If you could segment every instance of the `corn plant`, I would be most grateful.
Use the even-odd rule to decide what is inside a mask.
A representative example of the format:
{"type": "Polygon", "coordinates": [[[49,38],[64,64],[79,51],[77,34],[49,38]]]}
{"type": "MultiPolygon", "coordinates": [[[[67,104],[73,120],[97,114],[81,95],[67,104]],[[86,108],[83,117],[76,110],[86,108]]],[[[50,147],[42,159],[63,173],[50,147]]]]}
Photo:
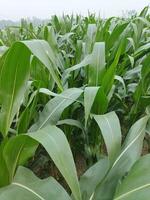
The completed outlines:
{"type": "Polygon", "coordinates": [[[16,136],[1,145],[1,156],[2,160],[1,167],[3,172],[2,174],[1,185],[6,185],[10,182],[10,186],[2,187],[0,194],[0,199],[9,199],[13,198],[17,199],[29,197],[27,199],[48,199],[52,198],[57,199],[122,199],[144,198],[148,200],[149,196],[150,190],[145,191],[149,186],[149,155],[140,158],[145,131],[146,124],[149,117],[147,116],[139,120],[131,127],[124,143],[121,148],[121,132],[119,120],[114,112],[103,115],[92,115],[101,130],[107,149],[108,157],[105,156],[85,172],[81,177],[79,183],[77,176],[72,154],[69,145],[63,132],[54,125],[48,125],[38,131],[16,136]],[[72,196],[70,197],[54,178],[49,178],[45,180],[41,180],[35,177],[30,170],[22,167],[19,167],[16,173],[15,177],[13,177],[17,164],[21,164],[27,155],[27,151],[32,147],[32,150],[37,144],[37,142],[41,143],[49,154],[66,180],[72,192],[72,196]],[[145,173],[142,173],[144,168],[145,173]],[[9,175],[7,178],[5,174],[9,175]]]}

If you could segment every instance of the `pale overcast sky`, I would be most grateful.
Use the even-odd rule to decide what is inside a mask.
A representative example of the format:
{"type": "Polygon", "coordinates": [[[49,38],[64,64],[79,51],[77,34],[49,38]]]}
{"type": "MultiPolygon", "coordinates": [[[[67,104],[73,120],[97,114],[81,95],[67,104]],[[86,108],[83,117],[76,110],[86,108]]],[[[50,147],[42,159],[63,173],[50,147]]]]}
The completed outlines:
{"type": "Polygon", "coordinates": [[[6,19],[17,20],[23,17],[30,17],[30,18],[34,16],[40,18],[47,18],[54,14],[62,15],[62,12],[67,13],[80,13],[84,15],[85,15],[89,9],[89,11],[98,13],[100,12],[102,17],[108,17],[114,15],[121,15],[122,11],[131,10],[135,10],[140,11],[144,6],[149,5],[150,5],[150,0],[0,0],[0,19],[6,19]]]}

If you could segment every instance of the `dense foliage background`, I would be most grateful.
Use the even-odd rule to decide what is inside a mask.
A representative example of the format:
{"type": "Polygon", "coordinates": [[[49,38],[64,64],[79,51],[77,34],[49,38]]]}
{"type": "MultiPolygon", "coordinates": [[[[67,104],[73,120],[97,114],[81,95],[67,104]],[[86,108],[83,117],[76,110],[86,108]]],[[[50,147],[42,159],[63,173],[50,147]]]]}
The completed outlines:
{"type": "Polygon", "coordinates": [[[127,17],[112,17],[108,19],[102,19],[92,14],[86,17],[65,15],[61,17],[54,16],[43,24],[35,25],[25,20],[21,20],[21,25],[9,26],[0,30],[0,152],[0,200],[41,199],[65,200],[70,199],[81,200],[110,200],[129,199],[148,200],[150,193],[150,171],[149,167],[150,161],[149,153],[150,149],[150,122],[149,118],[150,112],[150,19],[149,8],[145,7],[139,15],[135,14],[127,17]],[[54,178],[43,179],[53,175],[54,178]],[[39,178],[33,175],[32,170],[39,178]]]}

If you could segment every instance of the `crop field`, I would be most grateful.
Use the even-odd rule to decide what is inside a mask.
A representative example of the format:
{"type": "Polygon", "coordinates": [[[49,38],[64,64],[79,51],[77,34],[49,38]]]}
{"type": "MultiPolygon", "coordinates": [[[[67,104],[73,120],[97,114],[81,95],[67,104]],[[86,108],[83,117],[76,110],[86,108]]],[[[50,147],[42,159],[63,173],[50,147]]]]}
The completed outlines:
{"type": "Polygon", "coordinates": [[[19,26],[9,26],[0,30],[0,200],[150,200],[150,16],[149,7],[145,7],[140,14],[126,17],[112,17],[105,20],[91,13],[86,17],[75,15],[52,16],[50,20],[44,24],[37,26],[23,19],[19,26]]]}

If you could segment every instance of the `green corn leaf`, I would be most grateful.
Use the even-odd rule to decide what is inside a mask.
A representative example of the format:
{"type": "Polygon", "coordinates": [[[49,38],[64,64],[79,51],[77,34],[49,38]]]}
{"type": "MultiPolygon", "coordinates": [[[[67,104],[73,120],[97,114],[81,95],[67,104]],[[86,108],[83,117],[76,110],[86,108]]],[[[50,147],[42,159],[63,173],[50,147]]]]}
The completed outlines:
{"type": "Polygon", "coordinates": [[[127,27],[128,23],[124,23],[122,24],[117,24],[115,28],[113,30],[108,41],[108,49],[112,48],[115,42],[118,41],[118,38],[125,29],[127,27]]]}
{"type": "Polygon", "coordinates": [[[85,125],[86,127],[87,123],[91,110],[93,104],[97,93],[99,89],[99,87],[86,87],[84,93],[84,101],[85,115],[85,125]]]}
{"type": "Polygon", "coordinates": [[[42,180],[38,178],[28,169],[23,167],[19,167],[12,183],[8,186],[0,189],[0,200],[11,200],[13,199],[18,200],[22,199],[23,200],[48,200],[52,199],[59,200],[72,200],[60,184],[54,179],[52,177],[42,180]]]}
{"type": "Polygon", "coordinates": [[[104,115],[93,115],[93,116],[97,123],[100,129],[102,134],[107,148],[109,159],[111,163],[112,164],[120,152],[121,150],[121,130],[119,120],[115,113],[116,112],[111,112],[104,115]]]}
{"type": "Polygon", "coordinates": [[[120,185],[119,183],[114,199],[115,200],[132,200],[136,199],[141,200],[149,200],[150,194],[150,171],[149,167],[150,165],[150,156],[149,154],[145,156],[144,156],[138,161],[136,162],[127,176],[123,181],[120,185]]]}
{"type": "Polygon", "coordinates": [[[110,67],[109,67],[105,73],[102,81],[102,85],[106,94],[108,94],[110,91],[113,85],[115,76],[116,69],[120,58],[124,42],[124,40],[123,40],[120,45],[117,52],[114,60],[110,67]]]}
{"type": "Polygon", "coordinates": [[[93,104],[92,111],[90,111],[94,114],[103,114],[107,111],[108,103],[108,99],[104,91],[103,87],[100,87],[96,95],[95,100],[93,104]]]}
{"type": "Polygon", "coordinates": [[[65,125],[74,126],[80,129],[84,132],[85,132],[84,128],[81,122],[77,120],[71,119],[66,119],[58,121],[57,125],[65,125]]]}
{"type": "Polygon", "coordinates": [[[86,44],[86,49],[87,53],[91,53],[92,48],[95,41],[96,33],[97,29],[96,24],[88,24],[86,37],[86,41],[84,42],[86,42],[85,46],[86,44]]]}
{"type": "Polygon", "coordinates": [[[116,159],[115,160],[107,175],[103,180],[97,187],[94,194],[93,200],[100,200],[111,199],[114,195],[118,181],[130,170],[133,165],[140,157],[142,149],[143,141],[145,133],[146,125],[149,118],[147,115],[146,117],[142,118],[139,120],[131,127],[126,139],[123,145],[123,147],[120,153],[116,159]],[[98,198],[101,197],[101,199],[98,198]]]}
{"type": "Polygon", "coordinates": [[[107,158],[102,158],[104,159],[101,159],[95,164],[91,167],[81,176],[80,181],[80,186],[82,195],[82,199],[85,200],[90,199],[90,198],[93,194],[96,187],[99,183],[104,177],[108,171],[109,167],[109,162],[107,158]]]}
{"type": "Polygon", "coordinates": [[[45,128],[41,129],[38,131],[31,133],[29,133],[29,136],[39,142],[46,150],[50,156],[61,173],[63,175],[71,190],[75,199],[77,200],[81,200],[81,196],[80,191],[79,184],[78,180],[75,166],[72,154],[68,143],[66,138],[64,134],[60,129],[55,126],[46,126],[45,128]]]}
{"type": "Polygon", "coordinates": [[[25,92],[27,86],[27,82],[29,77],[30,65],[30,53],[29,51],[22,43],[16,42],[10,49],[8,53],[5,58],[5,60],[2,66],[1,65],[0,76],[0,99],[1,97],[0,103],[1,101],[0,119],[1,123],[0,124],[0,130],[5,138],[7,134],[13,119],[19,108],[25,92]]]}
{"type": "Polygon", "coordinates": [[[102,78],[104,74],[105,70],[105,43],[103,42],[96,42],[94,45],[93,51],[91,55],[92,57],[91,62],[89,66],[88,73],[88,77],[89,85],[92,86],[100,86],[101,82],[102,82],[102,78]]]}
{"type": "Polygon", "coordinates": [[[78,99],[78,97],[82,94],[83,90],[76,88],[71,88],[67,90],[66,90],[58,96],[57,96],[51,100],[45,105],[44,110],[40,113],[39,118],[39,120],[31,127],[30,131],[34,131],[40,129],[48,124],[53,124],[53,125],[57,123],[61,115],[65,108],[66,108],[78,99]]]}
{"type": "Polygon", "coordinates": [[[7,178],[8,175],[8,179],[6,183],[5,180],[4,178],[0,176],[0,185],[7,185],[11,183],[15,174],[17,167],[20,164],[25,164],[26,161],[34,154],[37,147],[37,142],[34,141],[34,140],[23,135],[19,135],[21,136],[17,136],[13,137],[3,144],[2,143],[0,154],[2,159],[2,163],[0,164],[1,172],[3,175],[3,172],[7,178]],[[4,173],[5,169],[7,172],[8,173],[4,173]],[[5,167],[4,165],[5,163],[5,167]]]}
{"type": "Polygon", "coordinates": [[[30,50],[32,54],[38,58],[48,69],[52,77],[57,84],[61,91],[63,91],[63,90],[60,79],[58,75],[59,71],[57,65],[56,66],[55,56],[52,49],[51,48],[47,42],[43,40],[33,40],[29,41],[23,41],[22,43],[30,50]]]}
{"type": "Polygon", "coordinates": [[[1,160],[0,167],[0,172],[1,170],[0,177],[0,188],[5,186],[9,184],[9,174],[7,166],[3,155],[3,150],[5,145],[7,141],[7,139],[6,139],[1,143],[0,148],[0,162],[1,160]]]}

